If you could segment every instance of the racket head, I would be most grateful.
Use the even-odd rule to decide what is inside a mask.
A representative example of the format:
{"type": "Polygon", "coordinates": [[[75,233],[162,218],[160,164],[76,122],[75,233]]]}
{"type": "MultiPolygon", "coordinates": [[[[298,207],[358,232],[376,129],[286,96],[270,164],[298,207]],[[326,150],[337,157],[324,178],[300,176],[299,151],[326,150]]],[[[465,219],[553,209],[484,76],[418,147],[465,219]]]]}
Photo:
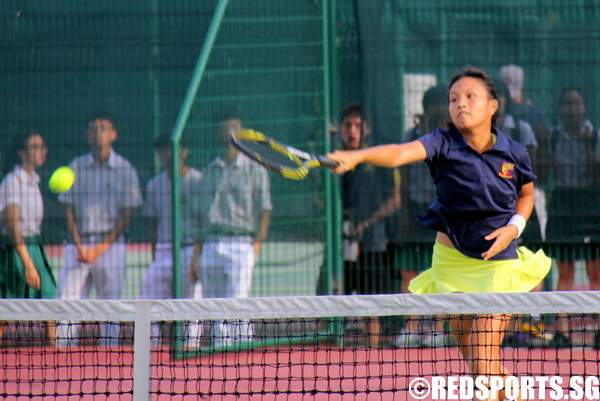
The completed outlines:
{"type": "Polygon", "coordinates": [[[318,167],[322,165],[318,158],[312,155],[289,146],[284,145],[261,133],[250,129],[242,129],[231,135],[230,140],[233,146],[255,161],[261,164],[270,170],[277,172],[289,179],[296,180],[301,180],[307,176],[310,168],[318,167]]]}

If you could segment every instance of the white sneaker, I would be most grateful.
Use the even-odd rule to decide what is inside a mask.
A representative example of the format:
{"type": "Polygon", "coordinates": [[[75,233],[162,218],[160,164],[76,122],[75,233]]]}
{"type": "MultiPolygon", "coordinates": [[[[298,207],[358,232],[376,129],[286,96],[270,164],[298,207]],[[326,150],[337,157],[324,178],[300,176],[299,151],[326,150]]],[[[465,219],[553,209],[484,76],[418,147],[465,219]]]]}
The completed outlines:
{"type": "Polygon", "coordinates": [[[393,341],[393,345],[397,348],[413,348],[421,346],[422,342],[420,334],[414,333],[408,333],[403,331],[395,337],[393,341]]]}

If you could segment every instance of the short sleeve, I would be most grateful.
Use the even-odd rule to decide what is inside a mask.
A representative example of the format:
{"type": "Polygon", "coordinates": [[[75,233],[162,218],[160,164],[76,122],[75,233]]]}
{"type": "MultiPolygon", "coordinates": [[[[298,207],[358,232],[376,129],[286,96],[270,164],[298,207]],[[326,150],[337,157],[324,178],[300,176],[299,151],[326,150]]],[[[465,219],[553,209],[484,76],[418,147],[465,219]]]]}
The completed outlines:
{"type": "Polygon", "coordinates": [[[425,161],[429,164],[437,159],[442,152],[446,145],[448,141],[448,139],[442,130],[437,129],[418,138],[425,148],[427,155],[425,161]]]}
{"type": "Polygon", "coordinates": [[[20,195],[21,187],[18,178],[13,174],[9,174],[2,182],[0,185],[0,211],[4,210],[8,205],[16,205],[20,206],[21,197],[20,195]]]}
{"type": "Polygon", "coordinates": [[[518,186],[519,191],[523,185],[533,182],[537,179],[537,176],[534,174],[531,159],[524,146],[520,146],[516,152],[518,169],[518,180],[519,178],[518,186]]]}
{"type": "Polygon", "coordinates": [[[124,185],[125,191],[124,191],[120,207],[125,208],[132,208],[140,206],[142,203],[142,199],[140,191],[139,181],[137,173],[135,169],[130,166],[124,167],[124,181],[125,179],[124,185]]]}

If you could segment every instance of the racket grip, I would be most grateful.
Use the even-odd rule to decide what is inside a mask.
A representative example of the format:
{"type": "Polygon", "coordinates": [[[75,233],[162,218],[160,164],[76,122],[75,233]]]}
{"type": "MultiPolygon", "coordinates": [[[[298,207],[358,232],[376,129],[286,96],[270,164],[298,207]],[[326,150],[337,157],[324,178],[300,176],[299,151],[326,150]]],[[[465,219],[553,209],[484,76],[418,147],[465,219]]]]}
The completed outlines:
{"type": "Polygon", "coordinates": [[[324,156],[317,156],[317,160],[318,160],[322,167],[333,168],[337,167],[339,164],[339,163],[328,158],[324,156]]]}

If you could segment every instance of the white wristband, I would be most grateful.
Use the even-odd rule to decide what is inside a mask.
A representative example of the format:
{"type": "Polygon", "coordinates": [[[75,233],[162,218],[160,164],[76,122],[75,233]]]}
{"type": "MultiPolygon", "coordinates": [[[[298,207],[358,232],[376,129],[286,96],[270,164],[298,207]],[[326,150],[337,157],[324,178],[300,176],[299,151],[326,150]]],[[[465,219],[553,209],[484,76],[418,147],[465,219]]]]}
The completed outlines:
{"type": "Polygon", "coordinates": [[[518,214],[516,214],[512,216],[507,224],[508,225],[514,225],[517,229],[518,233],[517,234],[517,238],[519,238],[524,230],[526,225],[526,221],[524,217],[518,214]]]}

